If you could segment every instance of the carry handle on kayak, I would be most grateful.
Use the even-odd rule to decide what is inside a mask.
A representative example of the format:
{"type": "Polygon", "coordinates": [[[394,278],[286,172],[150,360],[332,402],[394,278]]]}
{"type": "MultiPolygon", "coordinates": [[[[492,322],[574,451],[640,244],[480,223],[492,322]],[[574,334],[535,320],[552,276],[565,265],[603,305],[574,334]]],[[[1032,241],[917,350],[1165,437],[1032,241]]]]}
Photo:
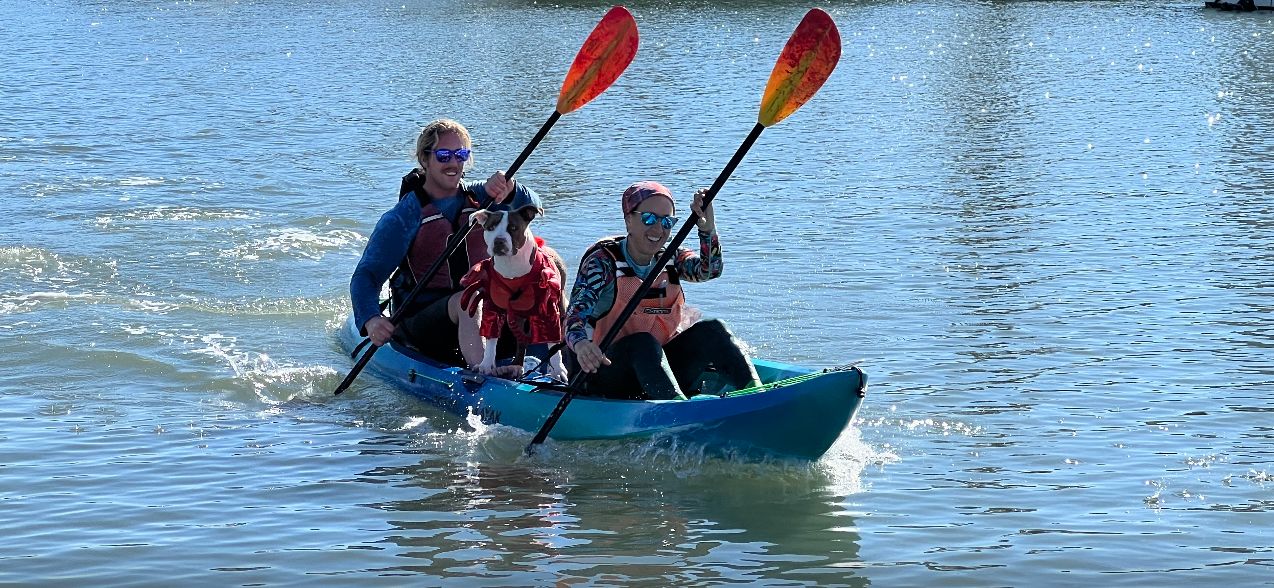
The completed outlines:
{"type": "MultiPolygon", "coordinates": [[[[841,45],[839,33],[831,17],[823,10],[814,8],[807,13],[785,45],[773,69],[762,97],[757,123],[704,196],[703,207],[708,206],[764,129],[784,119],[813,96],[829,77],[839,60],[841,45]]],[[[589,374],[581,371],[572,378],[569,387],[525,450],[526,454],[533,454],[536,445],[543,443],[575,394],[582,390],[589,374]]],[[[661,271],[651,271],[643,280],[599,345],[604,353],[626,321],[632,314],[661,271]]],[[[692,213],[669,244],[665,248],[654,267],[663,268],[669,263],[679,247],[699,219],[699,215],[692,213]]]]}
{"type": "MultiPolygon", "coordinates": [[[[594,28],[575,57],[561,88],[555,110],[505,173],[506,178],[512,179],[514,175],[560,117],[583,106],[608,88],[623,72],[635,57],[639,43],[637,26],[633,15],[623,6],[613,6],[594,28]]],[[[403,320],[402,312],[465,240],[473,227],[471,223],[451,236],[442,255],[434,261],[397,308],[391,314],[389,321],[396,326],[403,320]]],[[[338,395],[348,388],[380,347],[372,344],[333,392],[338,395]]]]}

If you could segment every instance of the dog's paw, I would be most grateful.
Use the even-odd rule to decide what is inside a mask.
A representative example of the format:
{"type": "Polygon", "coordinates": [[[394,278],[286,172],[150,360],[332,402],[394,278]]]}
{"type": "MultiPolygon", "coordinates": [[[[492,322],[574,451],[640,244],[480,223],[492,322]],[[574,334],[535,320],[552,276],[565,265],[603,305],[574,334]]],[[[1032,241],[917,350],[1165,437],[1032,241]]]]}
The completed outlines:
{"type": "Polygon", "coordinates": [[[560,356],[556,356],[550,361],[550,365],[547,371],[547,375],[551,378],[560,382],[569,382],[569,375],[563,363],[560,359],[560,356]]]}
{"type": "Polygon", "coordinates": [[[556,381],[564,383],[569,381],[569,375],[566,369],[564,367],[556,370],[552,370],[553,373],[549,374],[550,377],[556,381]]]}

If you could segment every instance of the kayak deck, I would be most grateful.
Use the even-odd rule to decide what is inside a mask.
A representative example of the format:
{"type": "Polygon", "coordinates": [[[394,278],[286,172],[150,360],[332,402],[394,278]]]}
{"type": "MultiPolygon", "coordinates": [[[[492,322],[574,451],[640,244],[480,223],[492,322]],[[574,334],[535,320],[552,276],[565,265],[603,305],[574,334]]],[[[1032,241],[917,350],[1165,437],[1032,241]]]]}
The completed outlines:
{"type": "MultiPolygon", "coordinates": [[[[556,440],[621,439],[670,435],[685,443],[698,445],[715,454],[816,460],[830,447],[849,424],[866,392],[866,375],[854,365],[817,371],[758,358],[754,361],[763,386],[719,394],[699,394],[687,400],[622,400],[576,395],[548,436],[556,440]]],[[[429,359],[400,344],[390,343],[376,353],[366,367],[403,390],[456,415],[476,414],[486,424],[500,424],[537,432],[564,393],[530,383],[486,376],[429,359]]],[[[339,332],[340,345],[348,352],[354,351],[362,339],[350,319],[339,332]]],[[[710,377],[705,383],[705,390],[721,389],[710,377]]]]}

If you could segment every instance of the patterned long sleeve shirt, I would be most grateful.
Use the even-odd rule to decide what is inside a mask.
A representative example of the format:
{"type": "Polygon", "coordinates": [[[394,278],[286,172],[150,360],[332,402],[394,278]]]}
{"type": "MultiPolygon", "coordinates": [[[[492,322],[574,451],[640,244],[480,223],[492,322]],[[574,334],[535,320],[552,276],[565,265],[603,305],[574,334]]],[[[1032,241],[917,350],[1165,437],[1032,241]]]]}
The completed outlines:
{"type": "MultiPolygon", "coordinates": [[[[593,329],[590,321],[604,316],[614,308],[616,293],[616,262],[603,248],[597,248],[582,260],[572,290],[565,323],[566,330],[565,341],[570,349],[579,341],[592,339],[593,329]]],[[[690,282],[704,282],[720,276],[724,268],[718,234],[714,230],[710,232],[699,232],[700,246],[697,252],[687,248],[680,248],[671,263],[679,273],[682,280],[690,282]]]]}

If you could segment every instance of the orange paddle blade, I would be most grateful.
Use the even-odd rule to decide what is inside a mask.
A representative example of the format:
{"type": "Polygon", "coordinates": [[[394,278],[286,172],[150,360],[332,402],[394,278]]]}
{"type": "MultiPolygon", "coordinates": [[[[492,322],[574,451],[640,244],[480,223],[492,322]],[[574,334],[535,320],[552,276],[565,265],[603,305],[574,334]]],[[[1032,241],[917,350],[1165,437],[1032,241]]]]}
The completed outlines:
{"type": "Polygon", "coordinates": [[[806,14],[786,44],[771,74],[762,98],[758,122],[763,126],[768,127],[782,120],[802,106],[811,96],[817,92],[832,73],[840,57],[841,41],[838,29],[828,13],[815,7],[806,14]]]}
{"type": "Polygon", "coordinates": [[[638,48],[638,33],[635,19],[624,6],[614,6],[605,15],[590,34],[578,53],[566,77],[557,102],[557,112],[563,114],[572,112],[590,101],[610,86],[622,73],[634,58],[638,48]]]}

